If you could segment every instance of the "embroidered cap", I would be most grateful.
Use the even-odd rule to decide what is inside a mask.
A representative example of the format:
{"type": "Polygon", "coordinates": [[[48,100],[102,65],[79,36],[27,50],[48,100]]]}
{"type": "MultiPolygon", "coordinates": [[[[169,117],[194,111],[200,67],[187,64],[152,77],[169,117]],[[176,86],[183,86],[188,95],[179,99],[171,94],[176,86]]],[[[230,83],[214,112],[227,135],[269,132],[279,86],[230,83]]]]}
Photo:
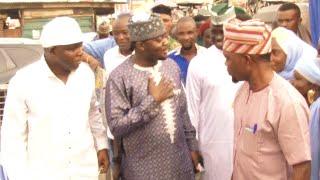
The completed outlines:
{"type": "Polygon", "coordinates": [[[132,16],[129,20],[128,28],[129,30],[130,37],[132,42],[140,41],[144,41],[146,40],[155,38],[166,33],[163,22],[161,20],[159,15],[155,14],[140,13],[132,16]]]}
{"type": "Polygon", "coordinates": [[[271,50],[271,28],[263,22],[259,20],[254,20],[242,21],[235,19],[228,21],[224,26],[224,41],[223,50],[229,52],[243,54],[260,54],[260,55],[269,53],[271,50]]]}

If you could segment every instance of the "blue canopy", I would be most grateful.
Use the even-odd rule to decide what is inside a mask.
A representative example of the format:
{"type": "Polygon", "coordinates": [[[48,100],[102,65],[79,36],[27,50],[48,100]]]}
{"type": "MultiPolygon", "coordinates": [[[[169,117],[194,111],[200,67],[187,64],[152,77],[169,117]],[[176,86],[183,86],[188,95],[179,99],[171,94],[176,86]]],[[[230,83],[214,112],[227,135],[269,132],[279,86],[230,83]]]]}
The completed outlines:
{"type": "Polygon", "coordinates": [[[309,0],[309,7],[310,27],[312,39],[312,43],[314,47],[317,47],[320,34],[320,1],[318,0],[309,0]]]}

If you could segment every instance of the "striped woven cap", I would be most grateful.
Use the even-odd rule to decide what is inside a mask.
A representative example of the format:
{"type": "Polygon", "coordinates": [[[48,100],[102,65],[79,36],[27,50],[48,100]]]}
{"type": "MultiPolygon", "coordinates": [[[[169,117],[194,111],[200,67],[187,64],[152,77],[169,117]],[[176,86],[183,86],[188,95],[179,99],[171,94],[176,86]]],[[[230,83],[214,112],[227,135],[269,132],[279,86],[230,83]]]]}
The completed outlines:
{"type": "Polygon", "coordinates": [[[254,20],[256,19],[245,21],[241,21],[237,19],[233,19],[224,24],[224,41],[223,50],[229,52],[241,54],[268,54],[271,50],[271,28],[263,22],[259,20],[254,20]]]}

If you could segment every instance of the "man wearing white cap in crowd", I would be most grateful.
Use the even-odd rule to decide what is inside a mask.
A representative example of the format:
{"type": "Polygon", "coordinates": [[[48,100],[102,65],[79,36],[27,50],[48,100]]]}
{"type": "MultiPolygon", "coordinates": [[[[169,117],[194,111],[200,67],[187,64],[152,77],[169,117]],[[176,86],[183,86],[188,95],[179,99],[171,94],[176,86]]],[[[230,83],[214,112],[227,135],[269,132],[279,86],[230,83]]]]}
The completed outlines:
{"type": "Polygon", "coordinates": [[[95,97],[95,81],[93,72],[86,63],[81,63],[82,52],[82,33],[78,24],[74,19],[67,17],[57,17],[44,26],[40,39],[44,48],[44,54],[40,60],[18,71],[16,75],[10,80],[5,107],[1,135],[1,145],[3,164],[8,173],[9,178],[13,180],[65,180],[69,179],[84,180],[94,180],[98,178],[99,165],[105,172],[109,166],[108,161],[106,134],[95,97]]]}
{"type": "Polygon", "coordinates": [[[224,33],[225,39],[223,47],[223,52],[226,58],[226,62],[227,68],[234,82],[245,81],[238,91],[234,103],[235,126],[234,131],[234,161],[233,180],[250,180],[254,179],[265,180],[288,180],[291,175],[293,180],[304,180],[310,178],[310,162],[311,158],[309,138],[308,117],[309,119],[309,109],[305,100],[297,90],[287,81],[275,73],[270,65],[271,29],[265,23],[256,20],[244,21],[232,20],[224,25],[224,33]],[[292,167],[293,172],[289,174],[289,167],[292,167]]]}
{"type": "Polygon", "coordinates": [[[123,63],[111,72],[107,84],[106,95],[106,111],[108,123],[111,131],[115,138],[121,138],[123,150],[121,165],[122,175],[122,179],[139,180],[147,179],[158,180],[191,180],[195,179],[194,168],[197,163],[197,142],[195,136],[195,130],[188,117],[186,99],[180,82],[179,69],[175,63],[167,58],[167,44],[168,42],[164,26],[159,16],[154,14],[137,14],[130,18],[128,27],[130,36],[136,54],[131,56],[123,63]]]}

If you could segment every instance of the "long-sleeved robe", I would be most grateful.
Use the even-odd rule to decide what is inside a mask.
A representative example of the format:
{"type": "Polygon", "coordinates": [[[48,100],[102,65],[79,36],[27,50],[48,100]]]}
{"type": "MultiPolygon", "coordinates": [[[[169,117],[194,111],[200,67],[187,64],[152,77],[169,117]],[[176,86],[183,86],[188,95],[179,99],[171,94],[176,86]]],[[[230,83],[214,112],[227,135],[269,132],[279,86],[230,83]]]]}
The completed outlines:
{"type": "MultiPolygon", "coordinates": [[[[158,179],[171,180],[190,180],[194,179],[194,175],[192,163],[190,155],[190,151],[198,150],[197,143],[195,136],[195,130],[190,121],[187,110],[186,98],[181,86],[178,66],[174,62],[169,60],[159,61],[156,66],[148,68],[137,67],[130,58],[115,69],[110,75],[107,83],[106,96],[106,113],[110,130],[114,136],[122,138],[123,153],[122,162],[122,178],[133,180],[150,179],[154,180],[158,179]],[[148,91],[148,79],[151,75],[171,78],[176,85],[175,89],[176,95],[158,105],[148,91]]],[[[154,77],[156,82],[160,78],[154,77]]]]}
{"type": "Polygon", "coordinates": [[[40,60],[18,71],[16,75],[10,80],[5,106],[3,123],[1,129],[1,159],[5,170],[11,180],[68,180],[72,179],[81,180],[96,180],[98,177],[98,166],[97,151],[107,148],[106,130],[103,124],[97,101],[95,94],[94,75],[87,64],[81,63],[77,69],[69,74],[68,81],[64,83],[52,72],[43,56],[40,60]]]}
{"type": "Polygon", "coordinates": [[[218,50],[213,44],[207,51],[197,55],[190,63],[188,71],[186,90],[188,105],[188,110],[190,117],[192,123],[196,129],[199,142],[199,148],[203,157],[205,172],[202,180],[230,180],[232,174],[233,154],[233,142],[234,120],[232,104],[239,85],[232,83],[231,77],[228,73],[225,64],[225,58],[220,50],[218,50]]]}

